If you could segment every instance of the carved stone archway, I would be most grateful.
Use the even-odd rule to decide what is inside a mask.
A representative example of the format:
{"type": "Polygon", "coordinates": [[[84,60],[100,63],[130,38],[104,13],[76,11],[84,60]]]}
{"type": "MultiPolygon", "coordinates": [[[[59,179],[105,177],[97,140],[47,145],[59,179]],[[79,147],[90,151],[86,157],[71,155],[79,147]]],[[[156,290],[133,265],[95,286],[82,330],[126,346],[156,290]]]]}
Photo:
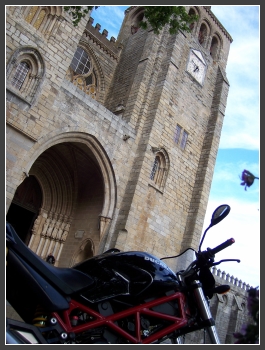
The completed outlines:
{"type": "Polygon", "coordinates": [[[49,140],[36,150],[31,158],[31,162],[26,170],[29,175],[35,177],[40,185],[42,193],[42,203],[33,227],[29,247],[45,260],[48,254],[55,256],[57,266],[68,266],[71,258],[80,245],[80,239],[77,232],[83,232],[83,239],[91,239],[94,247],[92,252],[97,252],[100,244],[107,236],[112,219],[116,198],[116,189],[114,173],[108,157],[100,144],[93,136],[82,133],[68,133],[70,134],[59,135],[49,140]]]}

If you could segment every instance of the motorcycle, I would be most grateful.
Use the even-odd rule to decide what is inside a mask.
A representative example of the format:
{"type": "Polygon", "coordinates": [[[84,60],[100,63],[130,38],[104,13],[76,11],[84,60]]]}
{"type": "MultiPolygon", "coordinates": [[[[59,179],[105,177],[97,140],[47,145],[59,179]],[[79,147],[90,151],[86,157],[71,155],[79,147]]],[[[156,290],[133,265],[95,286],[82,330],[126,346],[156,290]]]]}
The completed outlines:
{"type": "Polygon", "coordinates": [[[6,223],[7,262],[6,269],[6,298],[24,322],[6,318],[6,344],[157,344],[169,341],[174,344],[182,343],[186,333],[207,329],[212,344],[220,344],[214,321],[210,311],[209,302],[214,293],[225,293],[231,288],[227,285],[215,287],[215,280],[209,268],[225,261],[241,261],[236,259],[227,259],[214,262],[215,255],[235,242],[233,238],[229,239],[215,248],[201,251],[201,247],[208,229],[223,220],[230,211],[230,205],[221,205],[213,212],[210,224],[204,233],[197,252],[191,247],[180,254],[172,257],[158,258],[146,252],[136,251],[123,252],[115,248],[81,262],[70,268],[62,268],[54,266],[43,260],[24,244],[10,224],[6,223]],[[164,263],[164,259],[177,258],[190,249],[195,253],[195,260],[185,269],[175,273],[164,263]]]}

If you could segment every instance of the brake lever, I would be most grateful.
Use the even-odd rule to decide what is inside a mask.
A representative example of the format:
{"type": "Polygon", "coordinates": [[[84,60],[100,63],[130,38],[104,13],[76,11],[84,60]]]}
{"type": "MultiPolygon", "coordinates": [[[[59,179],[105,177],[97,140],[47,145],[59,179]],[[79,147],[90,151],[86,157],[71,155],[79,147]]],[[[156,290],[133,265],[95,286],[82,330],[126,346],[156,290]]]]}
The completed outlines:
{"type": "Polygon", "coordinates": [[[240,260],[238,259],[222,259],[224,260],[220,260],[219,262],[212,263],[211,266],[215,266],[218,265],[223,262],[234,261],[238,262],[239,264],[240,262],[240,260]]]}

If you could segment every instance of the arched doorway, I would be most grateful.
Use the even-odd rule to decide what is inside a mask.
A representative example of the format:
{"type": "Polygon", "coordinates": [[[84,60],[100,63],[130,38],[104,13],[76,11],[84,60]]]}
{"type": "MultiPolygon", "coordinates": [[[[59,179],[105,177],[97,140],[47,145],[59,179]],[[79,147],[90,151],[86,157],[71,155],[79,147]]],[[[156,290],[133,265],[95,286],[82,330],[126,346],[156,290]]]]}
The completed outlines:
{"type": "Polygon", "coordinates": [[[94,248],[93,243],[91,240],[92,239],[86,239],[86,240],[82,242],[80,246],[73,256],[72,260],[69,265],[72,266],[81,262],[89,258],[93,257],[94,254],[93,253],[94,248]]]}
{"type": "Polygon", "coordinates": [[[30,240],[32,227],[35,220],[38,215],[39,208],[41,207],[42,199],[42,193],[41,188],[35,176],[31,175],[24,180],[22,184],[18,187],[16,191],[11,205],[8,211],[6,219],[14,228],[18,234],[25,244],[28,244],[30,240]]]}
{"type": "MultiPolygon", "coordinates": [[[[36,159],[28,170],[30,177],[34,177],[40,185],[42,195],[36,195],[41,198],[37,212],[37,216],[31,231],[32,235],[28,245],[35,252],[44,259],[51,253],[56,259],[55,265],[68,267],[73,255],[84,239],[91,239],[96,252],[110,225],[114,208],[116,197],[115,179],[111,165],[103,149],[96,139],[90,135],[78,134],[82,136],[79,141],[77,135],[65,138],[45,149],[36,159]]],[[[85,259],[86,255],[81,257],[85,259]]]]}

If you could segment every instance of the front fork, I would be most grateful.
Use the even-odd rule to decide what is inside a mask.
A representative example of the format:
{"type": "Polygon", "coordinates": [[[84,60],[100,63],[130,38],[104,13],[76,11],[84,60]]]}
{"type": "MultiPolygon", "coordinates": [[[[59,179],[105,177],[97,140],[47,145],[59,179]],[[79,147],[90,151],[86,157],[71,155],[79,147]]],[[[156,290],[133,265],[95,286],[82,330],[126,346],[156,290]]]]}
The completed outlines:
{"type": "Polygon", "coordinates": [[[219,339],[215,325],[215,322],[212,316],[209,306],[208,302],[204,294],[203,290],[199,281],[195,280],[193,283],[194,290],[194,294],[197,305],[201,316],[205,324],[205,327],[212,343],[213,344],[221,344],[219,339]]]}

